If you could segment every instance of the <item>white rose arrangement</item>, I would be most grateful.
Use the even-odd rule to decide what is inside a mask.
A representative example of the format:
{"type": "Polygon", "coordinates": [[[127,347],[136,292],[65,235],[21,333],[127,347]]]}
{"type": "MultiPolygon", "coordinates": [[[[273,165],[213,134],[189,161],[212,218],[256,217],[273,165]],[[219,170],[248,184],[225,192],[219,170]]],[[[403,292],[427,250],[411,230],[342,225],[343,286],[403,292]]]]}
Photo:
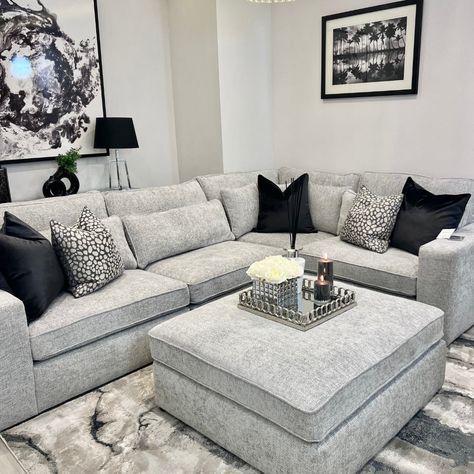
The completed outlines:
{"type": "Polygon", "coordinates": [[[247,275],[254,280],[263,280],[271,284],[279,284],[290,279],[297,278],[303,275],[303,268],[295,262],[281,256],[271,256],[254,263],[248,268],[247,275]]]}

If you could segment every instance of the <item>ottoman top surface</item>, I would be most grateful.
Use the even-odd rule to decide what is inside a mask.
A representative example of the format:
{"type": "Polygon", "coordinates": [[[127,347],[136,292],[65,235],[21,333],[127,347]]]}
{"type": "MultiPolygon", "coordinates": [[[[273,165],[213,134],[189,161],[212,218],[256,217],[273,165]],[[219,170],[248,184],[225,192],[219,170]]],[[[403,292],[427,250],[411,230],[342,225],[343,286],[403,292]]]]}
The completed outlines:
{"type": "Polygon", "coordinates": [[[154,360],[167,366],[273,422],[294,435],[308,442],[320,442],[394,378],[407,368],[443,337],[443,311],[418,302],[365,289],[344,285],[355,290],[358,306],[310,330],[303,332],[239,309],[237,294],[230,295],[158,325],[150,332],[152,356],[154,360]]]}

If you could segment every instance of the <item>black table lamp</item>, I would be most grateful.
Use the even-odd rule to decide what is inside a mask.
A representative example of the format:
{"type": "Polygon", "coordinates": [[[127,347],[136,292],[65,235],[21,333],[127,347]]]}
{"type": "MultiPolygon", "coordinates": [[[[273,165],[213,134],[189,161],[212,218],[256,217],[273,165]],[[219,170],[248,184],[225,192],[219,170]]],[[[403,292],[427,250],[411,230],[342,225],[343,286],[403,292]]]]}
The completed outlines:
{"type": "Polygon", "coordinates": [[[126,160],[119,160],[119,149],[130,149],[139,147],[132,118],[111,117],[105,118],[96,118],[96,125],[94,147],[98,148],[115,149],[114,160],[110,163],[109,174],[109,186],[112,190],[112,169],[114,166],[116,172],[118,189],[123,189],[120,176],[120,163],[124,163],[129,188],[131,188],[130,179],[126,160]]]}

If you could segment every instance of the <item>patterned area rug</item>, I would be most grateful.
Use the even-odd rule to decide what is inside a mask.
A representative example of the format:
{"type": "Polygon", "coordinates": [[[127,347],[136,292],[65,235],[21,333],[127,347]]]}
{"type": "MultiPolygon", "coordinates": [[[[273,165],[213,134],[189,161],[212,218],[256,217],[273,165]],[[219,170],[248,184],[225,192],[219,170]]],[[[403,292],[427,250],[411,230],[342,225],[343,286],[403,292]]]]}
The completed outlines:
{"type": "MultiPolygon", "coordinates": [[[[3,433],[8,444],[29,473],[114,473],[216,473],[223,474],[256,472],[253,468],[155,406],[154,399],[151,367],[147,367],[56,408],[3,433]]],[[[445,381],[442,389],[424,409],[420,411],[384,449],[362,469],[361,473],[474,473],[474,327],[450,346],[445,381]]]]}

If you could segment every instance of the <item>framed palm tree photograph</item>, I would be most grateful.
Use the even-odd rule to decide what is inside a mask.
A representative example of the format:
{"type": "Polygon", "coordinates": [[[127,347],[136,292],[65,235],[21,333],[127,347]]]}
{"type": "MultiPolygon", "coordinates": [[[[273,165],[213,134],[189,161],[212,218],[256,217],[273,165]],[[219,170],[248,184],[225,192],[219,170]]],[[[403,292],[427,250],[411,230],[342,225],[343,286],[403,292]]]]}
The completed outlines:
{"type": "Polygon", "coordinates": [[[322,66],[321,99],[333,98],[375,96],[403,94],[416,94],[418,90],[418,79],[421,37],[423,0],[406,0],[392,3],[330,15],[322,17],[322,66]]]}

